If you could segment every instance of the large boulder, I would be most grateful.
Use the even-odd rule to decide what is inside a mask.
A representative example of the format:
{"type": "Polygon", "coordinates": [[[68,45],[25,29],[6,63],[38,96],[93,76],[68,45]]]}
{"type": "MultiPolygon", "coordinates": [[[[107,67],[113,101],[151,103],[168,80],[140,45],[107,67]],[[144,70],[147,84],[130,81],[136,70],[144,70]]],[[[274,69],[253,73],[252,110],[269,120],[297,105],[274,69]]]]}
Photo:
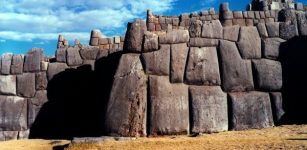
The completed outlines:
{"type": "Polygon", "coordinates": [[[82,58],[82,59],[87,60],[95,60],[97,57],[97,55],[99,51],[99,47],[95,46],[85,46],[87,47],[83,47],[80,51],[80,54],[82,58]]]}
{"type": "Polygon", "coordinates": [[[170,45],[160,45],[160,49],[157,51],[145,53],[142,54],[142,57],[144,61],[145,66],[145,70],[147,74],[162,75],[169,75],[170,57],[170,45]]]}
{"type": "Polygon", "coordinates": [[[16,76],[14,75],[0,75],[0,94],[3,95],[16,95],[16,76]]]}
{"type": "Polygon", "coordinates": [[[79,52],[79,48],[68,48],[67,51],[67,64],[70,66],[76,66],[81,65],[83,61],[81,57],[79,52]]]}
{"type": "Polygon", "coordinates": [[[67,63],[49,63],[48,70],[47,69],[47,74],[48,80],[51,80],[54,76],[55,75],[56,75],[61,72],[66,71],[64,70],[68,68],[69,67],[65,64],[67,63]]]}
{"type": "MultiPolygon", "coordinates": [[[[258,22],[257,27],[260,37],[264,38],[268,37],[268,33],[266,27],[267,26],[263,23],[259,23],[258,22]]],[[[279,33],[279,30],[278,31],[279,33]]]]}
{"type": "Polygon", "coordinates": [[[5,54],[2,56],[1,63],[1,74],[5,75],[9,75],[10,74],[10,70],[12,59],[12,54],[5,54]]]}
{"type": "Polygon", "coordinates": [[[17,75],[17,95],[22,97],[26,97],[29,98],[34,96],[35,94],[36,89],[35,86],[35,73],[24,73],[20,75],[17,75]]]}
{"type": "Polygon", "coordinates": [[[27,100],[23,98],[14,96],[0,96],[0,117],[1,115],[0,124],[0,130],[3,131],[15,131],[26,130],[27,128],[27,100]]]}
{"type": "Polygon", "coordinates": [[[22,55],[13,55],[12,62],[10,70],[11,74],[21,74],[23,71],[23,67],[24,59],[22,55]]]}
{"type": "Polygon", "coordinates": [[[190,86],[189,90],[191,101],[191,110],[192,118],[189,120],[192,120],[191,124],[191,128],[193,133],[200,133],[205,132],[210,133],[214,132],[227,131],[228,129],[228,121],[227,94],[223,92],[220,86],[190,86]]]}
{"type": "Polygon", "coordinates": [[[159,46],[158,39],[158,35],[154,33],[146,31],[145,33],[144,46],[144,52],[148,52],[156,50],[158,50],[159,46]]]}
{"type": "Polygon", "coordinates": [[[267,32],[269,37],[279,37],[279,22],[269,22],[271,23],[266,23],[267,32]]]}
{"type": "Polygon", "coordinates": [[[297,13],[298,23],[298,29],[301,36],[307,36],[307,17],[306,13],[299,13],[298,15],[297,13]]]}
{"type": "Polygon", "coordinates": [[[0,131],[0,141],[6,141],[13,140],[17,140],[18,136],[18,131],[0,131]]]}
{"type": "Polygon", "coordinates": [[[184,74],[187,58],[188,52],[188,48],[186,43],[181,43],[183,44],[172,44],[171,47],[171,56],[170,75],[170,79],[172,83],[182,83],[184,79],[184,74]]]}
{"type": "Polygon", "coordinates": [[[56,61],[58,62],[62,62],[66,63],[67,48],[63,47],[64,48],[58,48],[56,51],[56,61]]]}
{"type": "Polygon", "coordinates": [[[201,48],[191,47],[190,49],[188,61],[185,74],[186,83],[190,84],[199,85],[220,85],[221,81],[220,80],[219,66],[218,62],[217,51],[215,47],[205,47],[201,48]]]}
{"type": "Polygon", "coordinates": [[[24,72],[36,72],[40,71],[41,67],[40,66],[42,60],[43,62],[43,50],[38,48],[34,48],[30,50],[25,57],[24,68],[24,72]]]}
{"type": "Polygon", "coordinates": [[[188,42],[190,37],[189,36],[189,31],[187,30],[170,30],[168,31],[167,32],[167,33],[159,35],[159,43],[162,44],[169,44],[184,43],[188,42]]]}
{"type": "Polygon", "coordinates": [[[109,135],[122,136],[146,136],[146,117],[147,95],[147,77],[144,72],[140,58],[140,55],[136,54],[124,54],[121,58],[114,79],[107,108],[105,126],[106,131],[109,135]]]}
{"type": "Polygon", "coordinates": [[[189,45],[191,47],[211,47],[218,46],[219,42],[219,40],[217,39],[201,38],[190,38],[189,45]]]}
{"type": "Polygon", "coordinates": [[[271,92],[270,94],[270,98],[272,107],[272,111],[273,115],[274,123],[278,125],[279,124],[281,123],[283,115],[285,114],[285,111],[283,110],[282,93],[278,92],[271,92]]]}
{"type": "Polygon", "coordinates": [[[266,39],[262,39],[263,51],[263,55],[265,58],[272,59],[277,59],[279,56],[281,42],[282,43],[286,41],[280,38],[264,38],[266,39]]]}
{"type": "Polygon", "coordinates": [[[229,116],[230,120],[230,126],[232,130],[242,130],[252,128],[262,128],[271,127],[274,125],[273,122],[272,112],[271,107],[269,94],[268,93],[260,92],[243,92],[245,93],[240,92],[238,93],[230,93],[229,96],[230,103],[229,104],[231,109],[230,112],[229,116]]]}
{"type": "Polygon", "coordinates": [[[211,38],[222,39],[223,37],[223,28],[219,20],[213,20],[207,23],[203,24],[202,31],[202,35],[200,36],[207,38],[211,38]]]}
{"type": "Polygon", "coordinates": [[[132,23],[128,23],[127,31],[126,33],[124,45],[124,50],[132,52],[141,52],[142,48],[144,33],[147,29],[146,22],[142,20],[136,20],[136,21],[132,23]]]}
{"type": "Polygon", "coordinates": [[[280,38],[287,40],[288,40],[296,36],[298,36],[298,32],[297,23],[282,22],[278,25],[280,25],[279,28],[280,34],[280,38]]]}
{"type": "Polygon", "coordinates": [[[34,122],[36,118],[39,113],[39,112],[45,102],[46,103],[48,100],[47,95],[47,91],[45,90],[40,90],[36,92],[34,97],[29,99],[28,100],[28,127],[31,127],[34,122]]]}
{"type": "Polygon", "coordinates": [[[35,74],[35,86],[36,90],[45,90],[47,88],[48,82],[47,76],[46,72],[39,72],[35,74]]]}
{"type": "Polygon", "coordinates": [[[234,25],[236,26],[232,26],[224,27],[223,30],[223,38],[224,40],[228,40],[236,42],[238,40],[240,28],[238,25],[234,25]]]}
{"type": "Polygon", "coordinates": [[[151,135],[165,135],[185,133],[189,132],[189,112],[188,87],[183,84],[170,84],[168,77],[164,76],[149,76],[149,89],[150,93],[149,102],[149,124],[149,131],[151,135]]]}
{"type": "Polygon", "coordinates": [[[189,29],[190,37],[192,38],[196,37],[200,37],[201,35],[202,26],[202,22],[199,20],[194,20],[196,21],[191,21],[191,23],[189,29]]]}
{"type": "Polygon", "coordinates": [[[255,74],[256,83],[255,83],[257,87],[258,88],[262,90],[270,90],[268,91],[280,90],[282,87],[282,69],[281,64],[280,62],[266,59],[261,59],[259,60],[254,60],[252,61],[255,72],[254,76],[255,74]]]}
{"type": "Polygon", "coordinates": [[[237,44],[241,55],[243,59],[254,59],[261,58],[261,39],[260,39],[258,31],[256,27],[241,27],[240,31],[239,40],[237,44]]]}
{"type": "Polygon", "coordinates": [[[228,92],[241,91],[249,91],[254,89],[254,86],[252,72],[251,61],[247,60],[242,60],[239,53],[237,48],[234,42],[224,41],[226,40],[221,40],[219,49],[220,51],[221,65],[222,80],[222,84],[223,90],[228,92]]]}

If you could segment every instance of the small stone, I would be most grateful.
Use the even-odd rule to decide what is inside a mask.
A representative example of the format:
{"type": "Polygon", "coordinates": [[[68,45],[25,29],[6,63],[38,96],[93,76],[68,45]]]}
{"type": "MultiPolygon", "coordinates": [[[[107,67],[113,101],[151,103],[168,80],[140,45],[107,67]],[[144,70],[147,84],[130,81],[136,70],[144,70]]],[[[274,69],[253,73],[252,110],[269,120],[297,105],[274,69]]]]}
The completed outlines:
{"type": "Polygon", "coordinates": [[[188,48],[186,43],[181,43],[183,44],[172,44],[171,47],[171,54],[170,77],[170,81],[173,83],[182,83],[184,78],[184,73],[186,65],[186,63],[188,52],[188,48]]]}
{"type": "Polygon", "coordinates": [[[119,44],[120,42],[120,37],[114,37],[114,42],[115,44],[119,44]]]}
{"type": "Polygon", "coordinates": [[[256,85],[259,89],[263,90],[267,90],[271,91],[280,90],[282,87],[282,69],[281,64],[280,62],[266,59],[261,59],[259,60],[254,60],[252,61],[255,72],[256,85]]]}
{"type": "Polygon", "coordinates": [[[145,70],[147,74],[162,75],[169,75],[169,70],[170,70],[169,66],[170,62],[170,45],[160,45],[160,49],[157,51],[147,53],[143,53],[142,56],[145,66],[145,70]]]}
{"type": "Polygon", "coordinates": [[[50,62],[42,61],[41,64],[41,71],[47,71],[49,63],[50,62]]]}
{"type": "Polygon", "coordinates": [[[101,31],[97,29],[95,29],[91,31],[91,38],[100,38],[101,36],[101,31]]]}
{"type": "Polygon", "coordinates": [[[221,81],[220,80],[219,67],[217,55],[217,51],[215,47],[205,47],[201,48],[191,47],[190,49],[188,61],[185,74],[186,83],[196,85],[220,85],[221,81]]]}

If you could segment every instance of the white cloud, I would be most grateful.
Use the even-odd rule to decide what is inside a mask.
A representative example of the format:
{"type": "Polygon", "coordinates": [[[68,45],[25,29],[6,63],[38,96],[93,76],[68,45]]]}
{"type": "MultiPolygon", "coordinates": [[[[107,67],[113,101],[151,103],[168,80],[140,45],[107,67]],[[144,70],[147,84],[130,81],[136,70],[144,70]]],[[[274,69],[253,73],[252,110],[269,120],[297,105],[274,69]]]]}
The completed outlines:
{"type": "Polygon", "coordinates": [[[113,1],[107,0],[90,0],[86,1],[82,0],[50,0],[46,1],[38,0],[1,0],[0,3],[0,38],[8,40],[31,41],[35,39],[47,40],[56,39],[58,34],[63,32],[67,34],[67,38],[77,38],[82,41],[89,39],[89,34],[91,29],[98,28],[110,36],[121,34],[123,34],[127,24],[127,22],[137,18],[145,18],[147,8],[152,9],[154,13],[162,13],[171,9],[172,9],[172,5],[175,0],[131,0],[127,1],[123,0],[117,0],[113,1]]]}
{"type": "Polygon", "coordinates": [[[0,39],[0,43],[5,43],[6,41],[7,40],[0,39]]]}

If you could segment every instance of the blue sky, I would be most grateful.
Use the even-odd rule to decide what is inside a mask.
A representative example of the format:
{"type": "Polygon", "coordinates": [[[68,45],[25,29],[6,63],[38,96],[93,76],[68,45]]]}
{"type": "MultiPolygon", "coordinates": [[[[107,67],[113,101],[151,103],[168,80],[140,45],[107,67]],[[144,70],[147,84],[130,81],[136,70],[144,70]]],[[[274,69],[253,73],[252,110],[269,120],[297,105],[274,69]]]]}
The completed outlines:
{"type": "MultiPolygon", "coordinates": [[[[182,13],[187,13],[197,11],[206,10],[213,6],[217,12],[220,4],[228,0],[112,0],[39,0],[0,0],[0,54],[7,53],[25,54],[31,47],[39,47],[44,49],[45,56],[53,56],[56,48],[58,34],[63,34],[72,44],[75,39],[79,39],[82,44],[88,44],[91,29],[100,29],[105,37],[124,35],[127,23],[137,18],[145,18],[147,8],[152,9],[154,14],[165,15],[178,15],[182,13]]],[[[229,0],[231,10],[245,10],[246,6],[251,0],[229,0]]],[[[300,2],[307,3],[307,0],[300,0],[300,2]]]]}

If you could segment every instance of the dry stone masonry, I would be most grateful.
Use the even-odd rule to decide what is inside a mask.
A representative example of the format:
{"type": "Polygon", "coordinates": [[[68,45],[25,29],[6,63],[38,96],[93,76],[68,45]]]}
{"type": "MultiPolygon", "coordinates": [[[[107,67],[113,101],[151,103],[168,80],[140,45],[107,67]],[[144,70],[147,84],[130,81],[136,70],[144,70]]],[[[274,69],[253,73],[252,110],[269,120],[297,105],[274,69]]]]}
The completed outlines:
{"type": "Polygon", "coordinates": [[[99,30],[92,30],[89,46],[83,46],[77,39],[71,47],[68,41],[61,34],[58,39],[57,49],[54,58],[44,58],[42,49],[33,48],[25,55],[4,54],[0,60],[0,140],[20,139],[27,138],[35,121],[43,106],[52,96],[49,87],[51,82],[61,73],[74,70],[85,65],[90,65],[92,71],[99,70],[98,62],[115,54],[121,55],[115,74],[109,80],[113,81],[108,94],[108,102],[101,109],[106,108],[105,117],[95,119],[103,119],[105,134],[115,136],[150,136],[180,134],[220,132],[230,130],[239,130],[271,127],[278,124],[285,112],[282,107],[283,68],[280,59],[280,48],[282,44],[295,37],[307,35],[307,15],[301,3],[262,0],[253,0],[248,11],[230,11],[228,3],[222,3],[218,12],[212,8],[208,11],[203,11],[199,13],[183,14],[179,16],[166,16],[154,15],[149,9],[146,21],[139,19],[128,24],[126,35],[120,37],[104,38],[99,30]]]}

